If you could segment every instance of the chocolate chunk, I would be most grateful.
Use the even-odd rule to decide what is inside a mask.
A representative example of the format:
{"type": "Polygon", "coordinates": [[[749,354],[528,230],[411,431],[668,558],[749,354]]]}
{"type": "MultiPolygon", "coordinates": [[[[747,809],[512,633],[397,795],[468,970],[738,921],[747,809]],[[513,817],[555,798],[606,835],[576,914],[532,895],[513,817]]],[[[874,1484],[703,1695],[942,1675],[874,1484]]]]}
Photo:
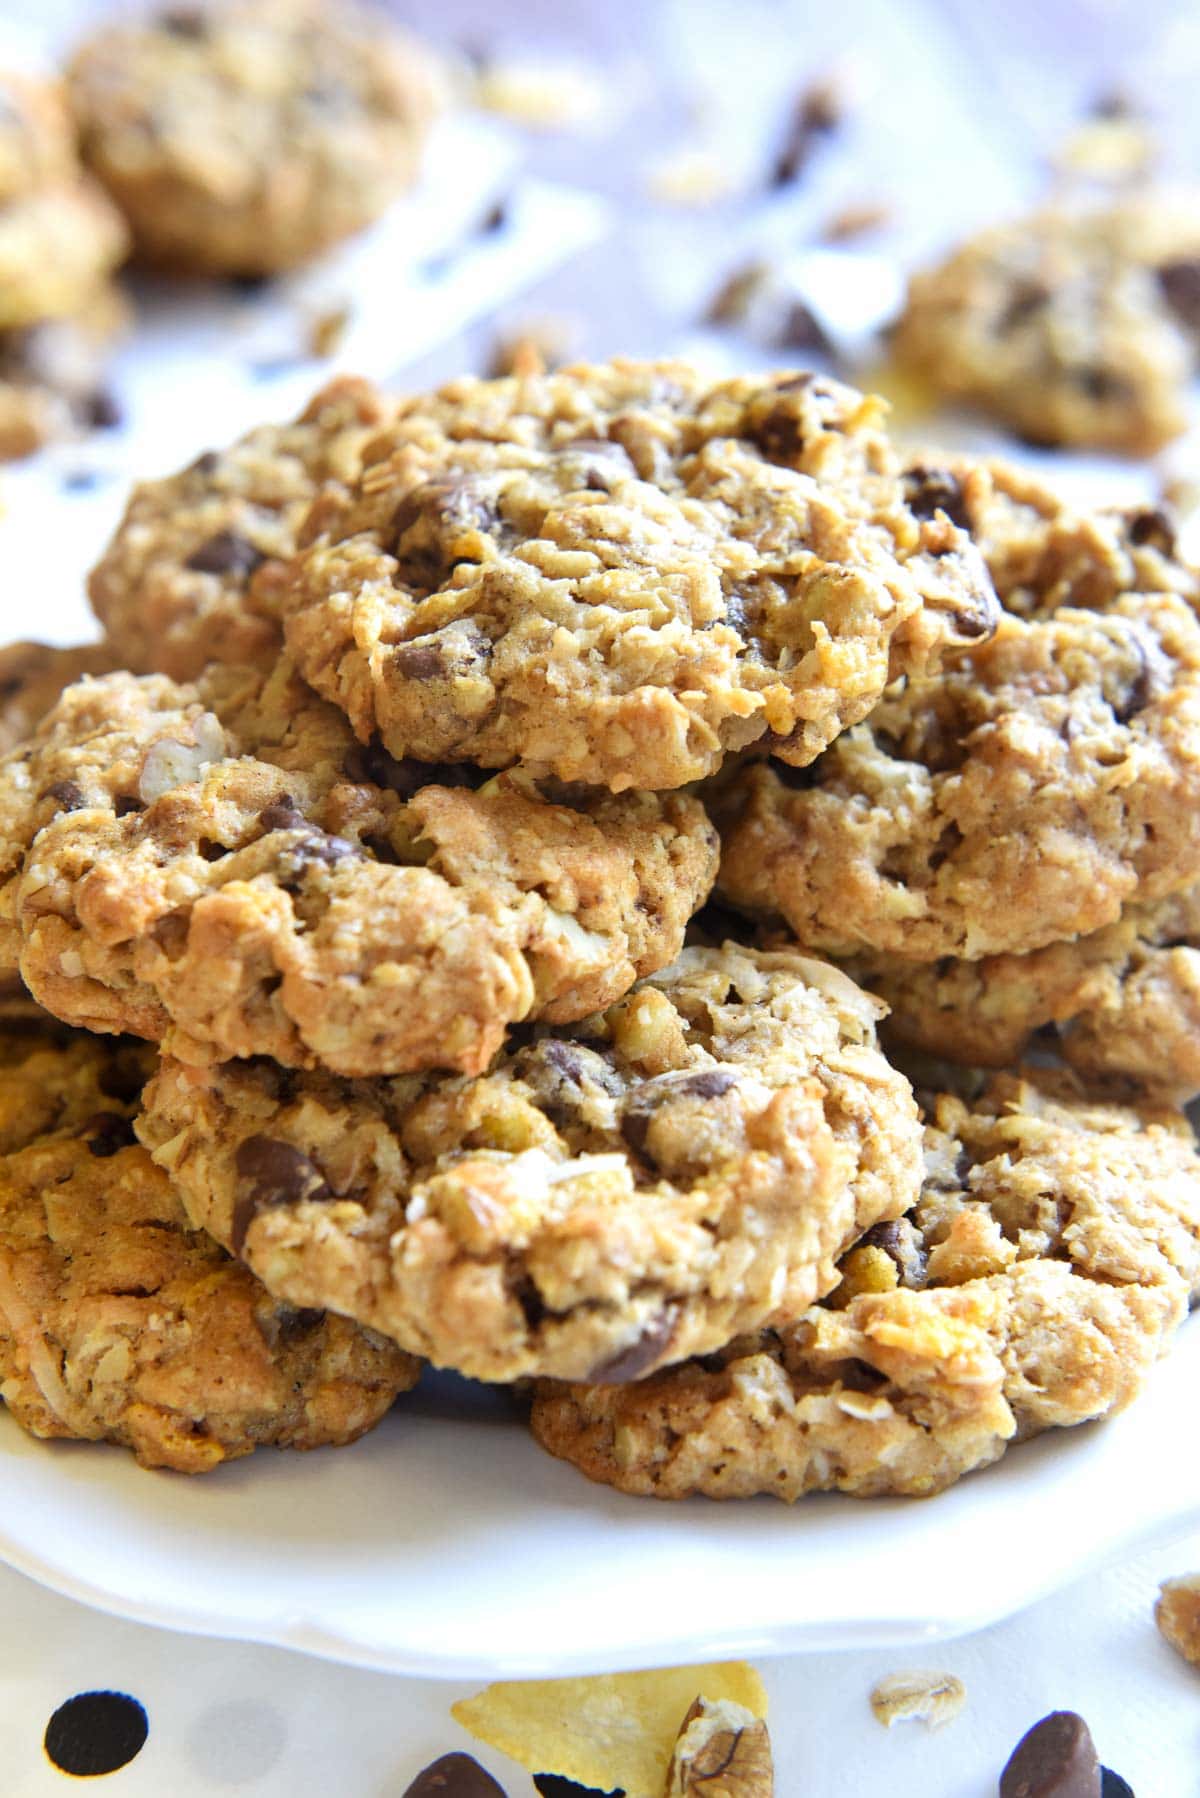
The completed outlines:
{"type": "Polygon", "coordinates": [[[1034,1725],[1019,1742],[1000,1776],[999,1798],[1101,1798],[1101,1773],[1095,1746],[1086,1722],[1074,1712],[1053,1712],[1034,1725]]]}
{"type": "Polygon", "coordinates": [[[1127,528],[1129,539],[1136,546],[1149,546],[1157,549],[1166,556],[1173,556],[1176,548],[1176,537],[1175,522],[1169,511],[1162,507],[1143,509],[1132,514],[1128,519],[1127,528]]]}
{"type": "Polygon", "coordinates": [[[869,1228],[861,1238],[859,1246],[876,1248],[886,1254],[893,1262],[901,1285],[911,1289],[921,1289],[926,1283],[927,1257],[915,1230],[906,1220],[880,1221],[869,1228]]]}
{"type": "Polygon", "coordinates": [[[594,1368],[588,1376],[589,1382],[596,1385],[616,1385],[636,1380],[656,1368],[665,1358],[675,1332],[678,1308],[668,1304],[634,1342],[594,1368]]]}
{"type": "Polygon", "coordinates": [[[269,1310],[256,1314],[255,1321],[264,1341],[272,1352],[299,1342],[312,1335],[325,1321],[326,1311],[319,1309],[293,1307],[285,1303],[280,1303],[269,1310]]]}
{"type": "Polygon", "coordinates": [[[140,813],[145,810],[145,804],[137,795],[127,794],[119,794],[114,797],[113,804],[115,815],[119,818],[140,813]]]}
{"type": "Polygon", "coordinates": [[[758,424],[754,433],[755,439],[765,456],[772,460],[787,463],[798,457],[804,446],[804,436],[800,421],[795,412],[787,405],[779,405],[772,408],[758,424]]]}
{"type": "Polygon", "coordinates": [[[1157,647],[1136,624],[1130,624],[1128,630],[1129,645],[1137,661],[1137,671],[1118,698],[1110,701],[1115,719],[1119,724],[1128,724],[1170,686],[1170,676],[1157,647]]]}
{"type": "Polygon", "coordinates": [[[447,662],[434,639],[400,645],[394,652],[391,659],[393,668],[404,678],[415,680],[425,680],[434,679],[447,673],[447,662]]]}
{"type": "Polygon", "coordinates": [[[939,510],[961,529],[970,529],[961,482],[950,470],[918,464],[906,471],[903,480],[906,498],[911,511],[920,519],[932,519],[939,510]]]}
{"type": "Polygon", "coordinates": [[[186,560],[185,567],[193,571],[248,579],[267,558],[245,538],[231,531],[226,530],[217,533],[196,549],[186,560]]]}
{"type": "Polygon", "coordinates": [[[265,833],[283,830],[309,830],[313,828],[310,822],[296,807],[291,795],[284,792],[259,813],[259,821],[265,833]]]}
{"type": "Polygon", "coordinates": [[[315,1163],[291,1144],[257,1134],[243,1141],[236,1152],[235,1167],[241,1190],[235,1203],[231,1231],[231,1244],[235,1254],[241,1254],[250,1225],[261,1210],[310,1202],[327,1202],[334,1196],[315,1163]]]}
{"type": "Polygon", "coordinates": [[[472,1756],[459,1752],[445,1755],[419,1773],[403,1794],[403,1798],[507,1798],[504,1789],[472,1756]]]}
{"type": "Polygon", "coordinates": [[[1106,1767],[1101,1769],[1101,1788],[1102,1798],[1136,1798],[1133,1790],[1125,1779],[1111,1769],[1106,1767]]]}
{"type": "Polygon", "coordinates": [[[44,797],[55,800],[61,811],[70,813],[84,808],[86,801],[83,789],[75,782],[68,779],[56,783],[46,790],[44,797]]]}
{"type": "Polygon", "coordinates": [[[1160,289],[1167,303],[1180,321],[1191,330],[1200,331],[1200,259],[1191,258],[1173,261],[1158,267],[1157,274],[1160,289]]]}
{"type": "Polygon", "coordinates": [[[120,1149],[132,1146],[136,1141],[132,1120],[116,1112],[102,1111],[89,1118],[83,1127],[89,1150],[94,1157],[107,1159],[115,1155],[120,1149]]]}
{"type": "Polygon", "coordinates": [[[716,1069],[703,1071],[680,1082],[677,1090],[681,1093],[702,1098],[715,1098],[721,1096],[738,1085],[737,1075],[727,1070],[716,1069]]]}
{"type": "Polygon", "coordinates": [[[499,521],[499,515],[494,505],[481,492],[477,483],[467,478],[443,478],[422,484],[401,500],[391,521],[396,543],[418,522],[427,519],[436,526],[447,526],[456,530],[473,529],[482,531],[494,528],[499,521]]]}

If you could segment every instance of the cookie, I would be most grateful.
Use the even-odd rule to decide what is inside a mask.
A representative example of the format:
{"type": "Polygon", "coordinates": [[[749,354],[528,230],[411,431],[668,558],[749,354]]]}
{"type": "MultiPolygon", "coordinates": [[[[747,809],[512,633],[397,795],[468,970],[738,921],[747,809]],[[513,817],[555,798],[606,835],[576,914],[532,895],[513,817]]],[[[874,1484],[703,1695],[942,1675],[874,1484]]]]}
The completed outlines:
{"type": "Polygon", "coordinates": [[[971,1103],[946,1095],[936,1101],[927,1135],[927,1174],[921,1197],[907,1218],[872,1230],[843,1261],[840,1287],[794,1327],[746,1337],[718,1353],[620,1390],[546,1384],[533,1405],[533,1431],[542,1445],[593,1478],[631,1493],[663,1498],[776,1496],[791,1501],[810,1491],[834,1489],[858,1496],[927,1495],[996,1460],[1013,1441],[1110,1415],[1135,1398],[1200,1288],[1200,1163],[1186,1118],[1166,1108],[1106,1106],[1090,1100],[1064,1075],[997,1076],[971,1103]]]}
{"type": "Polygon", "coordinates": [[[355,477],[363,445],[395,409],[365,381],[343,376],[324,387],[293,423],[255,428],[226,451],[208,451],[177,474],[136,485],[117,531],[88,580],[91,603],[121,664],[137,672],[161,672],[183,681],[196,677],[210,660],[268,665],[281,653],[277,590],[282,563],[294,552],[298,527],[318,489],[328,483],[345,484],[355,477]]]}
{"type": "Polygon", "coordinates": [[[1130,899],[1157,900],[1200,876],[1200,627],[1186,602],[1170,594],[1125,595],[1099,614],[1070,608],[1029,622],[1007,615],[993,640],[932,678],[893,689],[869,717],[799,775],[776,763],[743,767],[713,801],[723,837],[720,889],[728,903],[760,915],[780,914],[807,947],[834,954],[881,953],[916,961],[1022,952],[1113,923],[1130,899]]]}
{"type": "Polygon", "coordinates": [[[6,1022],[0,1042],[0,1397],[21,1427],[37,1437],[114,1442],[131,1449],[143,1466],[201,1473],[263,1445],[309,1448],[352,1441],[379,1421],[396,1396],[415,1382],[420,1365],[393,1344],[344,1320],[273,1301],[242,1265],[189,1225],[172,1183],[134,1138],[131,1120],[135,1095],[154,1057],[143,1048],[84,1036],[18,1028],[6,1022]]]}
{"type": "Polygon", "coordinates": [[[1196,368],[1200,312],[1200,196],[1140,190],[1129,197],[1059,200],[1017,222],[988,229],[955,250],[941,265],[914,275],[891,342],[895,360],[946,399],[971,401],[1035,444],[1084,446],[1149,456],[1185,428],[1185,390],[1196,368]]]}
{"type": "Polygon", "coordinates": [[[370,223],[412,182],[436,101],[431,67],[416,45],[374,12],[332,0],[185,0],[143,17],[106,24],[78,48],[66,72],[84,159],[117,202],[131,226],[142,259],[186,271],[233,275],[272,274],[301,264],[370,223]]]}
{"type": "Polygon", "coordinates": [[[476,1080],[443,1077],[349,1084],[314,1075],[291,1076],[264,1060],[199,1070],[167,1061],[146,1093],[138,1132],[183,1192],[191,1217],[237,1253],[276,1296],[302,1306],[320,1300],[436,1362],[486,1380],[514,1380],[537,1372],[616,1383],[726,1343],[735,1332],[774,1316],[794,1317],[835,1279],[834,1257],[875,1220],[899,1216],[920,1182],[920,1129],[911,1088],[875,1047],[876,1007],[839,971],[794,953],[760,954],[729,947],[686,951],[676,964],[571,1032],[537,1030],[476,1080]]]}
{"type": "Polygon", "coordinates": [[[1026,955],[989,956],[974,962],[948,958],[928,963],[865,959],[848,964],[853,977],[885,1000],[892,1011],[885,1028],[889,1040],[967,1064],[1002,1068],[1020,1059],[1035,1032],[1054,1025],[1054,1045],[1076,1071],[1096,1081],[1117,1080],[1182,1103],[1200,1091],[1200,884],[1160,900],[1130,904],[1116,923],[1088,935],[1050,945],[1026,955]]]}
{"type": "Polygon", "coordinates": [[[71,437],[119,423],[119,412],[105,380],[111,354],[129,329],[131,310],[119,287],[109,281],[88,296],[79,312],[0,332],[0,460],[18,459],[34,453],[50,441],[71,437]]]}
{"type": "Polygon", "coordinates": [[[376,745],[357,745],[345,721],[281,664],[270,673],[214,667],[196,687],[121,672],[70,687],[33,737],[0,761],[0,964],[18,968],[35,996],[56,1016],[90,1029],[141,1035],[192,1061],[266,1053],[284,1063],[364,1076],[434,1066],[481,1072],[515,1020],[575,1020],[612,1001],[677,953],[688,918],[706,896],[716,871],[716,835],[696,797],[544,790],[519,775],[501,775],[474,790],[459,771],[395,761],[376,745]]]}
{"type": "Polygon", "coordinates": [[[968,532],[982,555],[1002,606],[1023,616],[1046,615],[1063,607],[1105,609],[1125,594],[1139,592],[1177,594],[1200,612],[1200,570],[1181,555],[1173,510],[1166,504],[1093,509],[1077,507],[1027,471],[999,460],[973,461],[926,451],[907,464],[903,478],[913,507],[939,505],[952,521],[968,532]]]}
{"type": "Polygon", "coordinates": [[[126,255],[129,241],[121,218],[100,187],[79,176],[54,186],[38,189],[0,206],[0,331],[8,332],[48,320],[74,316],[83,311],[126,255]]]}
{"type": "Polygon", "coordinates": [[[684,364],[621,362],[490,381],[462,380],[401,405],[395,423],[371,443],[354,493],[315,504],[284,597],[286,639],[307,680],[346,712],[361,739],[378,733],[392,754],[509,767],[621,789],[668,789],[715,772],[727,752],[770,737],[783,758],[801,765],[872,708],[892,674],[926,668],[942,646],[982,641],[995,625],[996,600],[976,550],[941,512],[918,516],[906,502],[877,402],[818,375],[781,375],[710,384],[684,364]]]}
{"type": "Polygon", "coordinates": [[[32,733],[66,688],[84,677],[110,672],[114,662],[105,645],[96,644],[65,649],[29,641],[0,647],[0,753],[6,752],[32,733]]]}
{"type": "Polygon", "coordinates": [[[39,188],[60,186],[78,173],[73,127],[62,90],[58,83],[37,79],[14,70],[0,70],[0,205],[5,205],[39,188]]]}

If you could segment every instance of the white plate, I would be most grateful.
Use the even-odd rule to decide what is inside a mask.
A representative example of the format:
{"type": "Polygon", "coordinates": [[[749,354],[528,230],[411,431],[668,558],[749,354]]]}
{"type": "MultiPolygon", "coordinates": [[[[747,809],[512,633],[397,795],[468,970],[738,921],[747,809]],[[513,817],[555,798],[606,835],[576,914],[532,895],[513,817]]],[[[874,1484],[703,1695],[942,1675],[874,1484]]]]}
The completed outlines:
{"type": "Polygon", "coordinates": [[[920,1644],[972,1630],[1010,1614],[1123,1548],[1200,1523],[1200,1461],[1190,1423],[1200,1371],[1200,1323],[1191,1322],[1141,1401],[1113,1423],[1057,1433],[1011,1451],[999,1464],[930,1501],[865,1501],[823,1497],[789,1508],[775,1502],[658,1504],[599,1489],[539,1451],[501,1397],[452,1379],[431,1379],[354,1449],[299,1456],[263,1452],[202,1479],[145,1474],[120,1450],[34,1443],[0,1416],[0,1557],[60,1592],[125,1617],[189,1632],[264,1642],[376,1669],[427,1677],[529,1676],[820,1649],[920,1644]]]}

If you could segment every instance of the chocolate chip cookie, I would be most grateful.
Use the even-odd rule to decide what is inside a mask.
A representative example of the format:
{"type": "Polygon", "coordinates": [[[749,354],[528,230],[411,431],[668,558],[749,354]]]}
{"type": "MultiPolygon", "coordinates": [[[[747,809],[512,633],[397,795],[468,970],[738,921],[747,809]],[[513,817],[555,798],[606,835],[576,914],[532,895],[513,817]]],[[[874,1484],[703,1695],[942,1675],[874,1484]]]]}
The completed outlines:
{"type": "Polygon", "coordinates": [[[688,918],[706,896],[716,871],[716,836],[697,798],[543,788],[513,773],[473,786],[459,770],[395,761],[379,745],[357,745],[345,721],[281,664],[268,674],[215,666],[196,687],[120,672],[69,687],[33,736],[0,760],[0,961],[17,968],[45,1008],[77,1026],[146,1036],[188,1060],[267,1054],[284,1063],[352,1074],[394,1073],[436,1065],[480,1073],[502,1041],[506,1025],[527,1017],[574,1020],[615,999],[678,952],[688,918]]]}
{"type": "Polygon", "coordinates": [[[543,1446],[597,1480],[643,1496],[735,1498],[768,1492],[791,1501],[810,1491],[835,1489],[858,1496],[928,1495],[1000,1457],[1011,1442],[1112,1414],[1136,1397],[1200,1287],[1200,1163],[1186,1118],[1166,1108],[1108,1106],[1090,1100],[1063,1075],[998,1076],[970,1103],[945,1094],[934,1102],[926,1139],[927,1175],[919,1201],[903,1220],[875,1227],[843,1261],[841,1286],[794,1327],[745,1337],[720,1352],[622,1389],[545,1384],[534,1402],[533,1431],[543,1446]]]}
{"type": "Polygon", "coordinates": [[[1036,444],[1089,446],[1148,456],[1184,429],[1186,387],[1196,369],[1200,327],[1200,194],[1138,191],[1128,197],[1062,198],[1017,222],[988,229],[953,252],[941,265],[913,276],[892,343],[895,359],[948,399],[972,401],[1036,444]]]}
{"type": "Polygon", "coordinates": [[[376,12],[333,0],[174,0],[149,16],[105,24],[77,50],[67,72],[85,160],[112,194],[132,226],[140,257],[172,268],[218,274],[271,274],[304,262],[373,221],[414,177],[435,104],[435,81],[424,53],[376,12]]]}
{"type": "Polygon", "coordinates": [[[293,423],[255,428],[227,450],[206,452],[180,473],[136,485],[117,532],[89,578],[89,595],[117,659],[136,672],[161,672],[183,681],[196,677],[210,660],[267,665],[279,656],[278,588],[282,563],[295,551],[297,529],[317,491],[327,483],[345,485],[357,474],[362,447],[395,409],[364,380],[342,377],[324,387],[293,423]]]}
{"type": "Polygon", "coordinates": [[[802,765],[874,705],[892,674],[925,669],[943,646],[982,641],[994,627],[997,603],[977,551],[940,509],[917,514],[907,501],[877,402],[822,377],[802,373],[709,384],[684,364],[618,362],[490,381],[462,380],[401,405],[395,422],[371,444],[354,493],[315,504],[284,596],[286,639],[307,679],[346,712],[363,741],[378,733],[392,754],[505,766],[626,790],[671,788],[714,772],[727,752],[769,738],[784,759],[802,765]]]}
{"type": "Polygon", "coordinates": [[[29,456],[49,442],[111,427],[120,421],[119,408],[107,385],[106,374],[111,355],[129,327],[131,310],[118,285],[108,281],[89,294],[82,307],[71,315],[43,320],[20,328],[0,330],[0,461],[29,456]]]}
{"type": "Polygon", "coordinates": [[[572,1031],[538,1029],[476,1079],[421,1077],[366,1083],[290,1074],[265,1061],[198,1069],[167,1061],[145,1094],[139,1133],[182,1192],[193,1220],[235,1251],[276,1296],[301,1306],[319,1302],[393,1336],[407,1348],[481,1379],[511,1380],[539,1372],[606,1382],[632,1381],[660,1365],[715,1348],[764,1319],[794,1317],[835,1280],[834,1257],[874,1221],[898,1217],[920,1185],[920,1129],[911,1089],[875,1047],[876,1007],[840,971],[793,953],[763,954],[729,947],[686,951],[675,965],[572,1031]]]}
{"type": "Polygon", "coordinates": [[[727,901],[754,914],[783,916],[803,944],[837,955],[868,951],[917,961],[1021,952],[1113,923],[1130,900],[1155,900],[1191,884],[1200,874],[1200,627],[1187,603],[1171,594],[1134,594],[1097,613],[1068,608],[1028,622],[1006,615],[991,643],[959,658],[939,676],[895,686],[865,723],[844,734],[810,767],[795,774],[779,763],[745,766],[713,800],[723,837],[720,889],[727,901]]]}
{"type": "Polygon", "coordinates": [[[271,1300],[246,1269],[188,1223],[172,1183],[135,1141],[131,1121],[134,1099],[154,1056],[140,1046],[6,1024],[0,1037],[0,1396],[18,1423],[36,1437],[113,1441],[132,1450],[142,1465],[202,1473],[265,1444],[302,1448],[348,1443],[374,1425],[417,1376],[420,1365],[390,1342],[337,1317],[271,1300]]]}
{"type": "Polygon", "coordinates": [[[885,1028],[890,1040],[968,1064],[1003,1067],[1019,1059],[1035,1032],[1054,1025],[1054,1045],[1077,1071],[1096,1080],[1119,1080],[1182,1102],[1200,1092],[1200,884],[1162,899],[1128,905],[1115,925],[1026,954],[990,956],[974,962],[947,958],[928,963],[862,959],[849,964],[853,976],[887,1002],[892,1011],[885,1028]]]}

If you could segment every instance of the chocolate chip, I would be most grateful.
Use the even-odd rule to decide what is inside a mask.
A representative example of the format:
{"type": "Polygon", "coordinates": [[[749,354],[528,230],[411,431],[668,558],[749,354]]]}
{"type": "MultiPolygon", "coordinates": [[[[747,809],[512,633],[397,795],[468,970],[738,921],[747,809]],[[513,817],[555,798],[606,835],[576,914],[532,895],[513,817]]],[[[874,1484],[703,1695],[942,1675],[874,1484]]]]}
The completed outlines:
{"type": "Polygon", "coordinates": [[[248,579],[266,558],[252,543],[235,532],[224,530],[216,534],[198,547],[185,561],[185,567],[193,571],[248,579]]]}
{"type": "Polygon", "coordinates": [[[1133,1790],[1126,1780],[1111,1769],[1106,1767],[1101,1769],[1101,1790],[1102,1798],[1136,1798],[1133,1790]]]}
{"type": "Polygon", "coordinates": [[[813,84],[803,93],[796,104],[785,137],[770,169],[768,185],[773,188],[784,187],[797,181],[806,169],[819,141],[837,130],[843,121],[843,105],[835,88],[827,80],[813,84]]]}
{"type": "Polygon", "coordinates": [[[250,1225],[262,1210],[307,1202],[327,1202],[334,1196],[314,1162],[291,1144],[257,1134],[241,1142],[236,1154],[235,1165],[239,1185],[245,1188],[235,1202],[231,1231],[231,1242],[234,1253],[241,1254],[250,1225]]]}
{"type": "Polygon", "coordinates": [[[113,804],[115,815],[120,818],[143,812],[145,808],[145,804],[138,796],[129,794],[119,794],[114,797],[113,804]]]}
{"type": "Polygon", "coordinates": [[[427,640],[400,645],[393,653],[391,660],[392,666],[398,674],[405,678],[419,681],[433,679],[446,674],[447,666],[443,655],[435,642],[427,640]]]}
{"type": "Polygon", "coordinates": [[[1191,330],[1200,330],[1200,259],[1191,258],[1173,261],[1159,267],[1156,273],[1160,289],[1167,303],[1181,322],[1191,330]]]}
{"type": "Polygon", "coordinates": [[[906,499],[912,512],[920,519],[932,519],[939,510],[957,526],[963,529],[970,529],[961,482],[957,476],[947,469],[918,464],[906,471],[903,478],[906,499]]]}
{"type": "Polygon", "coordinates": [[[703,1071],[686,1079],[679,1083],[676,1090],[681,1093],[702,1098],[715,1098],[721,1096],[737,1086],[738,1080],[735,1074],[727,1070],[716,1069],[703,1071]]]}
{"type": "Polygon", "coordinates": [[[103,1111],[95,1114],[84,1123],[83,1130],[89,1150],[93,1156],[106,1159],[116,1155],[119,1150],[133,1145],[137,1141],[131,1119],[115,1112],[103,1111]]]}
{"type": "Polygon", "coordinates": [[[788,463],[799,456],[804,446],[804,435],[800,421],[793,410],[784,404],[771,409],[758,424],[754,432],[754,438],[765,455],[772,460],[788,463]]]}
{"type": "Polygon", "coordinates": [[[653,1115],[652,1110],[632,1107],[623,1112],[619,1124],[620,1133],[625,1143],[638,1157],[652,1162],[653,1158],[648,1155],[647,1142],[650,1123],[653,1115]]]}
{"type": "Polygon", "coordinates": [[[1101,1773],[1095,1746],[1086,1722],[1074,1712],[1053,1712],[1033,1726],[1018,1744],[1000,1776],[999,1798],[1101,1798],[1101,1773]]]}
{"type": "Polygon", "coordinates": [[[1120,375],[1111,370],[1095,365],[1085,365],[1068,371],[1070,380],[1089,398],[1099,403],[1119,400],[1128,393],[1127,384],[1120,375]]]}
{"type": "Polygon", "coordinates": [[[124,421],[124,412],[119,400],[109,389],[98,389],[88,396],[84,404],[84,422],[95,430],[111,430],[119,428],[124,421]]]}
{"type": "Polygon", "coordinates": [[[487,530],[496,527],[500,515],[489,499],[482,494],[477,484],[467,478],[444,478],[422,484],[401,500],[393,515],[392,528],[396,544],[421,520],[428,520],[436,526],[447,526],[453,529],[487,530]]]}
{"type": "Polygon", "coordinates": [[[259,814],[259,821],[265,833],[277,831],[306,830],[313,828],[310,822],[296,807],[292,796],[285,792],[265,807],[259,814]]]}
{"type": "Polygon", "coordinates": [[[459,1751],[443,1756],[419,1773],[403,1794],[403,1798],[506,1798],[505,1789],[472,1757],[459,1751]]]}
{"type": "Polygon", "coordinates": [[[1128,640],[1137,662],[1137,672],[1118,697],[1110,701],[1115,719],[1119,724],[1127,724],[1150,705],[1170,684],[1170,676],[1156,645],[1147,639],[1137,624],[1129,624],[1128,640]]]}
{"type": "Polygon", "coordinates": [[[326,1314],[322,1309],[298,1308],[282,1303],[255,1317],[260,1333],[272,1353],[304,1340],[315,1332],[325,1322],[326,1314]]]}
{"type": "Polygon", "coordinates": [[[1132,514],[1128,519],[1127,530],[1130,541],[1136,546],[1149,546],[1157,549],[1166,556],[1173,556],[1176,548],[1176,535],[1174,519],[1164,507],[1144,508],[1132,514]]]}
{"type": "Polygon", "coordinates": [[[86,801],[83,789],[73,780],[63,780],[46,789],[44,797],[55,801],[60,811],[69,813],[84,808],[86,801]]]}
{"type": "Polygon", "coordinates": [[[996,321],[996,328],[999,334],[1008,334],[1043,310],[1050,298],[1049,291],[1039,283],[1030,281],[1019,283],[1015,286],[1004,309],[996,321]]]}
{"type": "Polygon", "coordinates": [[[588,1376],[589,1383],[600,1385],[622,1384],[642,1377],[662,1362],[674,1336],[677,1319],[677,1307],[668,1304],[635,1341],[592,1369],[588,1376]]]}
{"type": "Polygon", "coordinates": [[[581,1082],[583,1072],[583,1061],[579,1050],[575,1045],[556,1038],[550,1038],[538,1046],[546,1062],[565,1079],[577,1085],[581,1082]]]}

